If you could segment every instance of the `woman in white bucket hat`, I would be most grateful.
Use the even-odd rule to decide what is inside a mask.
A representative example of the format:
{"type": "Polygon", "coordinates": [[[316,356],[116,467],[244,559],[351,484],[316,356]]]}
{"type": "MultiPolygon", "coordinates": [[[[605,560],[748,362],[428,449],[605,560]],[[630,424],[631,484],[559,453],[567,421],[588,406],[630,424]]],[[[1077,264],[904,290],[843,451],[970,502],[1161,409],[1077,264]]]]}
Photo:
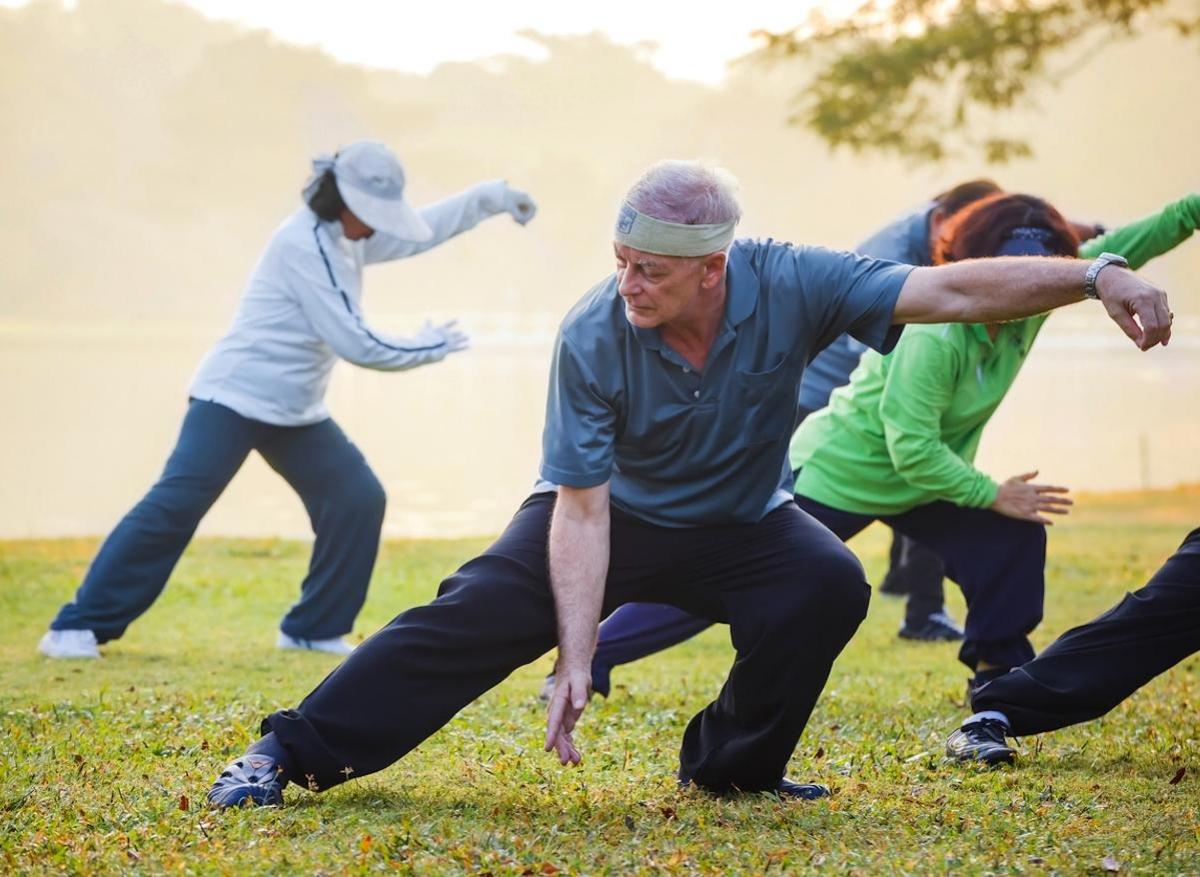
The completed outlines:
{"type": "Polygon", "coordinates": [[[177,443],[159,480],[105,540],[72,601],[63,606],[38,647],[48,657],[99,657],[97,645],[116,638],[155,601],[202,518],[252,450],[257,450],[302,498],[316,534],[311,562],[298,599],[282,620],[277,645],[345,654],[352,648],[344,639],[364,601],[377,550],[385,503],[384,490],[361,454],[331,418],[323,400],[333,365],[340,358],[370,369],[402,370],[436,362],[467,347],[469,338],[453,323],[426,325],[407,338],[370,329],[360,308],[363,265],[413,256],[467,230],[489,216],[506,212],[523,226],[537,211],[532,198],[498,180],[479,184],[417,212],[405,200],[405,174],[397,157],[383,143],[363,140],[313,160],[313,173],[303,190],[304,206],[285,220],[272,237],[253,272],[231,328],[202,361],[191,383],[188,407],[177,443]]]}

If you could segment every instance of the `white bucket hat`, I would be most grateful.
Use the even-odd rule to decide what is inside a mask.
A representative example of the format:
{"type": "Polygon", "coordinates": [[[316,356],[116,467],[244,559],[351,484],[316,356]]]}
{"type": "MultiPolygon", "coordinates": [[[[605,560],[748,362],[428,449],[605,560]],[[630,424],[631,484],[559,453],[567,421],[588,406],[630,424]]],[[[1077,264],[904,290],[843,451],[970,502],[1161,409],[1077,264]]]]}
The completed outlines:
{"type": "Polygon", "coordinates": [[[334,156],[322,155],[312,159],[313,176],[303,191],[306,203],[315,191],[320,179],[327,170],[333,171],[341,197],[350,211],[369,227],[392,237],[417,242],[429,241],[433,235],[429,226],[404,199],[405,173],[397,157],[386,145],[379,141],[364,140],[354,142],[338,151],[334,156]]]}

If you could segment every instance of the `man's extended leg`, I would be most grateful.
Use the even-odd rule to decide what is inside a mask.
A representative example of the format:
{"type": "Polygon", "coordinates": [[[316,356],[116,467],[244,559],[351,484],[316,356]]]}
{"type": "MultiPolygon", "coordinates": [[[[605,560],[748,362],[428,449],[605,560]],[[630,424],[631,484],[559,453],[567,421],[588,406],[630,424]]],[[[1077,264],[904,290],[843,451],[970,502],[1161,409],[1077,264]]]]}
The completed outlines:
{"type": "Polygon", "coordinates": [[[1091,622],[1067,631],[1033,660],[980,688],[971,699],[974,710],[1002,712],[1014,736],[1045,732],[1102,716],[1147,682],[1200,649],[1200,528],[1191,532],[1177,550],[1143,588],[1126,595],[1119,604],[1091,622]]]}
{"type": "MultiPolygon", "coordinates": [[[[262,723],[263,738],[224,772],[208,795],[214,803],[229,807],[249,799],[259,803],[276,803],[287,780],[319,790],[387,767],[447,722],[454,714],[517,668],[548,650],[556,641],[556,613],[547,570],[547,539],[554,494],[541,494],[528,498],[497,542],[444,581],[436,601],[407,611],[361,645],[295,709],[273,713],[262,723]]],[[[663,601],[684,561],[696,553],[695,530],[656,527],[613,510],[609,572],[602,609],[605,613],[630,600],[663,601]]],[[[692,613],[715,619],[721,608],[704,589],[680,596],[679,605],[692,613]]]]}
{"type": "Polygon", "coordinates": [[[450,720],[457,712],[517,668],[552,648],[556,639],[555,608],[548,582],[546,544],[553,494],[533,496],[524,503],[499,539],[479,557],[469,561],[444,581],[434,602],[404,612],[359,646],[308,695],[298,707],[273,713],[263,721],[263,734],[271,732],[287,756],[289,780],[319,790],[386,768],[450,720]]]}
{"type": "Polygon", "coordinates": [[[309,570],[301,586],[301,596],[284,617],[280,627],[284,634],[298,640],[329,640],[349,633],[364,602],[377,555],[386,502],[385,491],[357,447],[351,442],[333,420],[325,420],[309,426],[274,430],[258,449],[266,460],[300,495],[310,519],[315,537],[309,570]]]}
{"type": "Polygon", "coordinates": [[[202,518],[239,469],[263,427],[216,403],[191,400],[175,447],[158,481],[106,538],[72,601],[61,608],[50,630],[92,630],[100,643],[120,637],[132,621],[148,609],[159,595],[202,518]]]}
{"type": "Polygon", "coordinates": [[[838,537],[790,502],[754,525],[704,529],[696,536],[693,555],[677,584],[683,609],[700,594],[718,601],[730,625],[736,658],[718,698],[692,719],[685,733],[680,758],[680,778],[709,789],[774,790],[779,786],[788,761],[827,680],[832,664],[865,616],[870,590],[860,563],[838,537]]]}

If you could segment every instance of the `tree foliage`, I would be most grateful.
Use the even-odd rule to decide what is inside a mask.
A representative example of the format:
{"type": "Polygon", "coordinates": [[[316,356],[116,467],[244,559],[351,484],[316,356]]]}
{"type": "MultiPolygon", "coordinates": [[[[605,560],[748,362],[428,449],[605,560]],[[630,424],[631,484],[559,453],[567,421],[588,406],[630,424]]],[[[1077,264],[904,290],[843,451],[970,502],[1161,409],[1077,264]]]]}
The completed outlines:
{"type": "Polygon", "coordinates": [[[975,152],[994,163],[1031,154],[1031,147],[1022,140],[985,131],[999,113],[1026,105],[1032,85],[1061,80],[1103,45],[1163,26],[1185,37],[1200,37],[1200,0],[1049,0],[1045,3],[1020,0],[868,0],[849,17],[831,21],[815,11],[803,26],[784,32],[756,31],[762,45],[749,57],[771,65],[790,65],[806,79],[798,93],[792,121],[809,127],[833,147],[889,152],[916,161],[937,161],[959,151],[975,152]]]}

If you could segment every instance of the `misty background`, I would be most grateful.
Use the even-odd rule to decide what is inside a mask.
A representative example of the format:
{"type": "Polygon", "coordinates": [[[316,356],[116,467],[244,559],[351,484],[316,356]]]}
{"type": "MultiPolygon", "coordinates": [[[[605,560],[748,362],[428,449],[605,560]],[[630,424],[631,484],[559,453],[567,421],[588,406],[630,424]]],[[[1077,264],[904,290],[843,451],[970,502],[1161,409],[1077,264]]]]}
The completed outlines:
{"type": "MultiPolygon", "coordinates": [[[[1034,158],[994,169],[967,162],[915,168],[893,159],[837,153],[786,120],[794,81],[784,71],[736,64],[720,87],[667,77],[652,64],[653,46],[620,46],[606,37],[527,34],[544,57],[500,56],[473,63],[442,64],[426,76],[359,67],[159,0],[82,0],[71,9],[48,1],[0,11],[0,145],[4,161],[0,288],[0,536],[104,534],[151,484],[175,439],[192,370],[229,322],[249,272],[276,225],[297,206],[310,155],[365,136],[386,140],[406,162],[412,203],[426,204],[483,179],[504,177],[539,200],[540,215],[524,230],[500,216],[427,254],[367,270],[363,309],[379,329],[408,332],[425,317],[458,317],[475,337],[475,348],[438,365],[393,375],[338,365],[328,399],[335,417],[364,451],[389,492],[387,535],[454,535],[497,532],[529,489],[536,467],[550,345],[556,323],[575,300],[611,270],[610,232],[616,202],[645,165],[664,157],[705,157],[729,167],[740,178],[746,217],[739,232],[847,248],[895,215],[960,179],[989,174],[1008,189],[1043,194],[1071,217],[1117,225],[1200,187],[1199,53],[1192,43],[1153,33],[1099,53],[1065,83],[1037,88],[1036,104],[1018,118],[1036,151],[1034,158]]],[[[1142,272],[1170,291],[1177,336],[1167,349],[1139,354],[1090,302],[1055,315],[984,439],[979,464],[998,478],[1039,467],[1047,480],[1096,491],[1200,481],[1200,241],[1192,241],[1142,272]]],[[[307,535],[308,525],[298,498],[254,456],[205,521],[201,533],[307,535]]],[[[759,24],[732,22],[741,35],[759,24]]]]}

